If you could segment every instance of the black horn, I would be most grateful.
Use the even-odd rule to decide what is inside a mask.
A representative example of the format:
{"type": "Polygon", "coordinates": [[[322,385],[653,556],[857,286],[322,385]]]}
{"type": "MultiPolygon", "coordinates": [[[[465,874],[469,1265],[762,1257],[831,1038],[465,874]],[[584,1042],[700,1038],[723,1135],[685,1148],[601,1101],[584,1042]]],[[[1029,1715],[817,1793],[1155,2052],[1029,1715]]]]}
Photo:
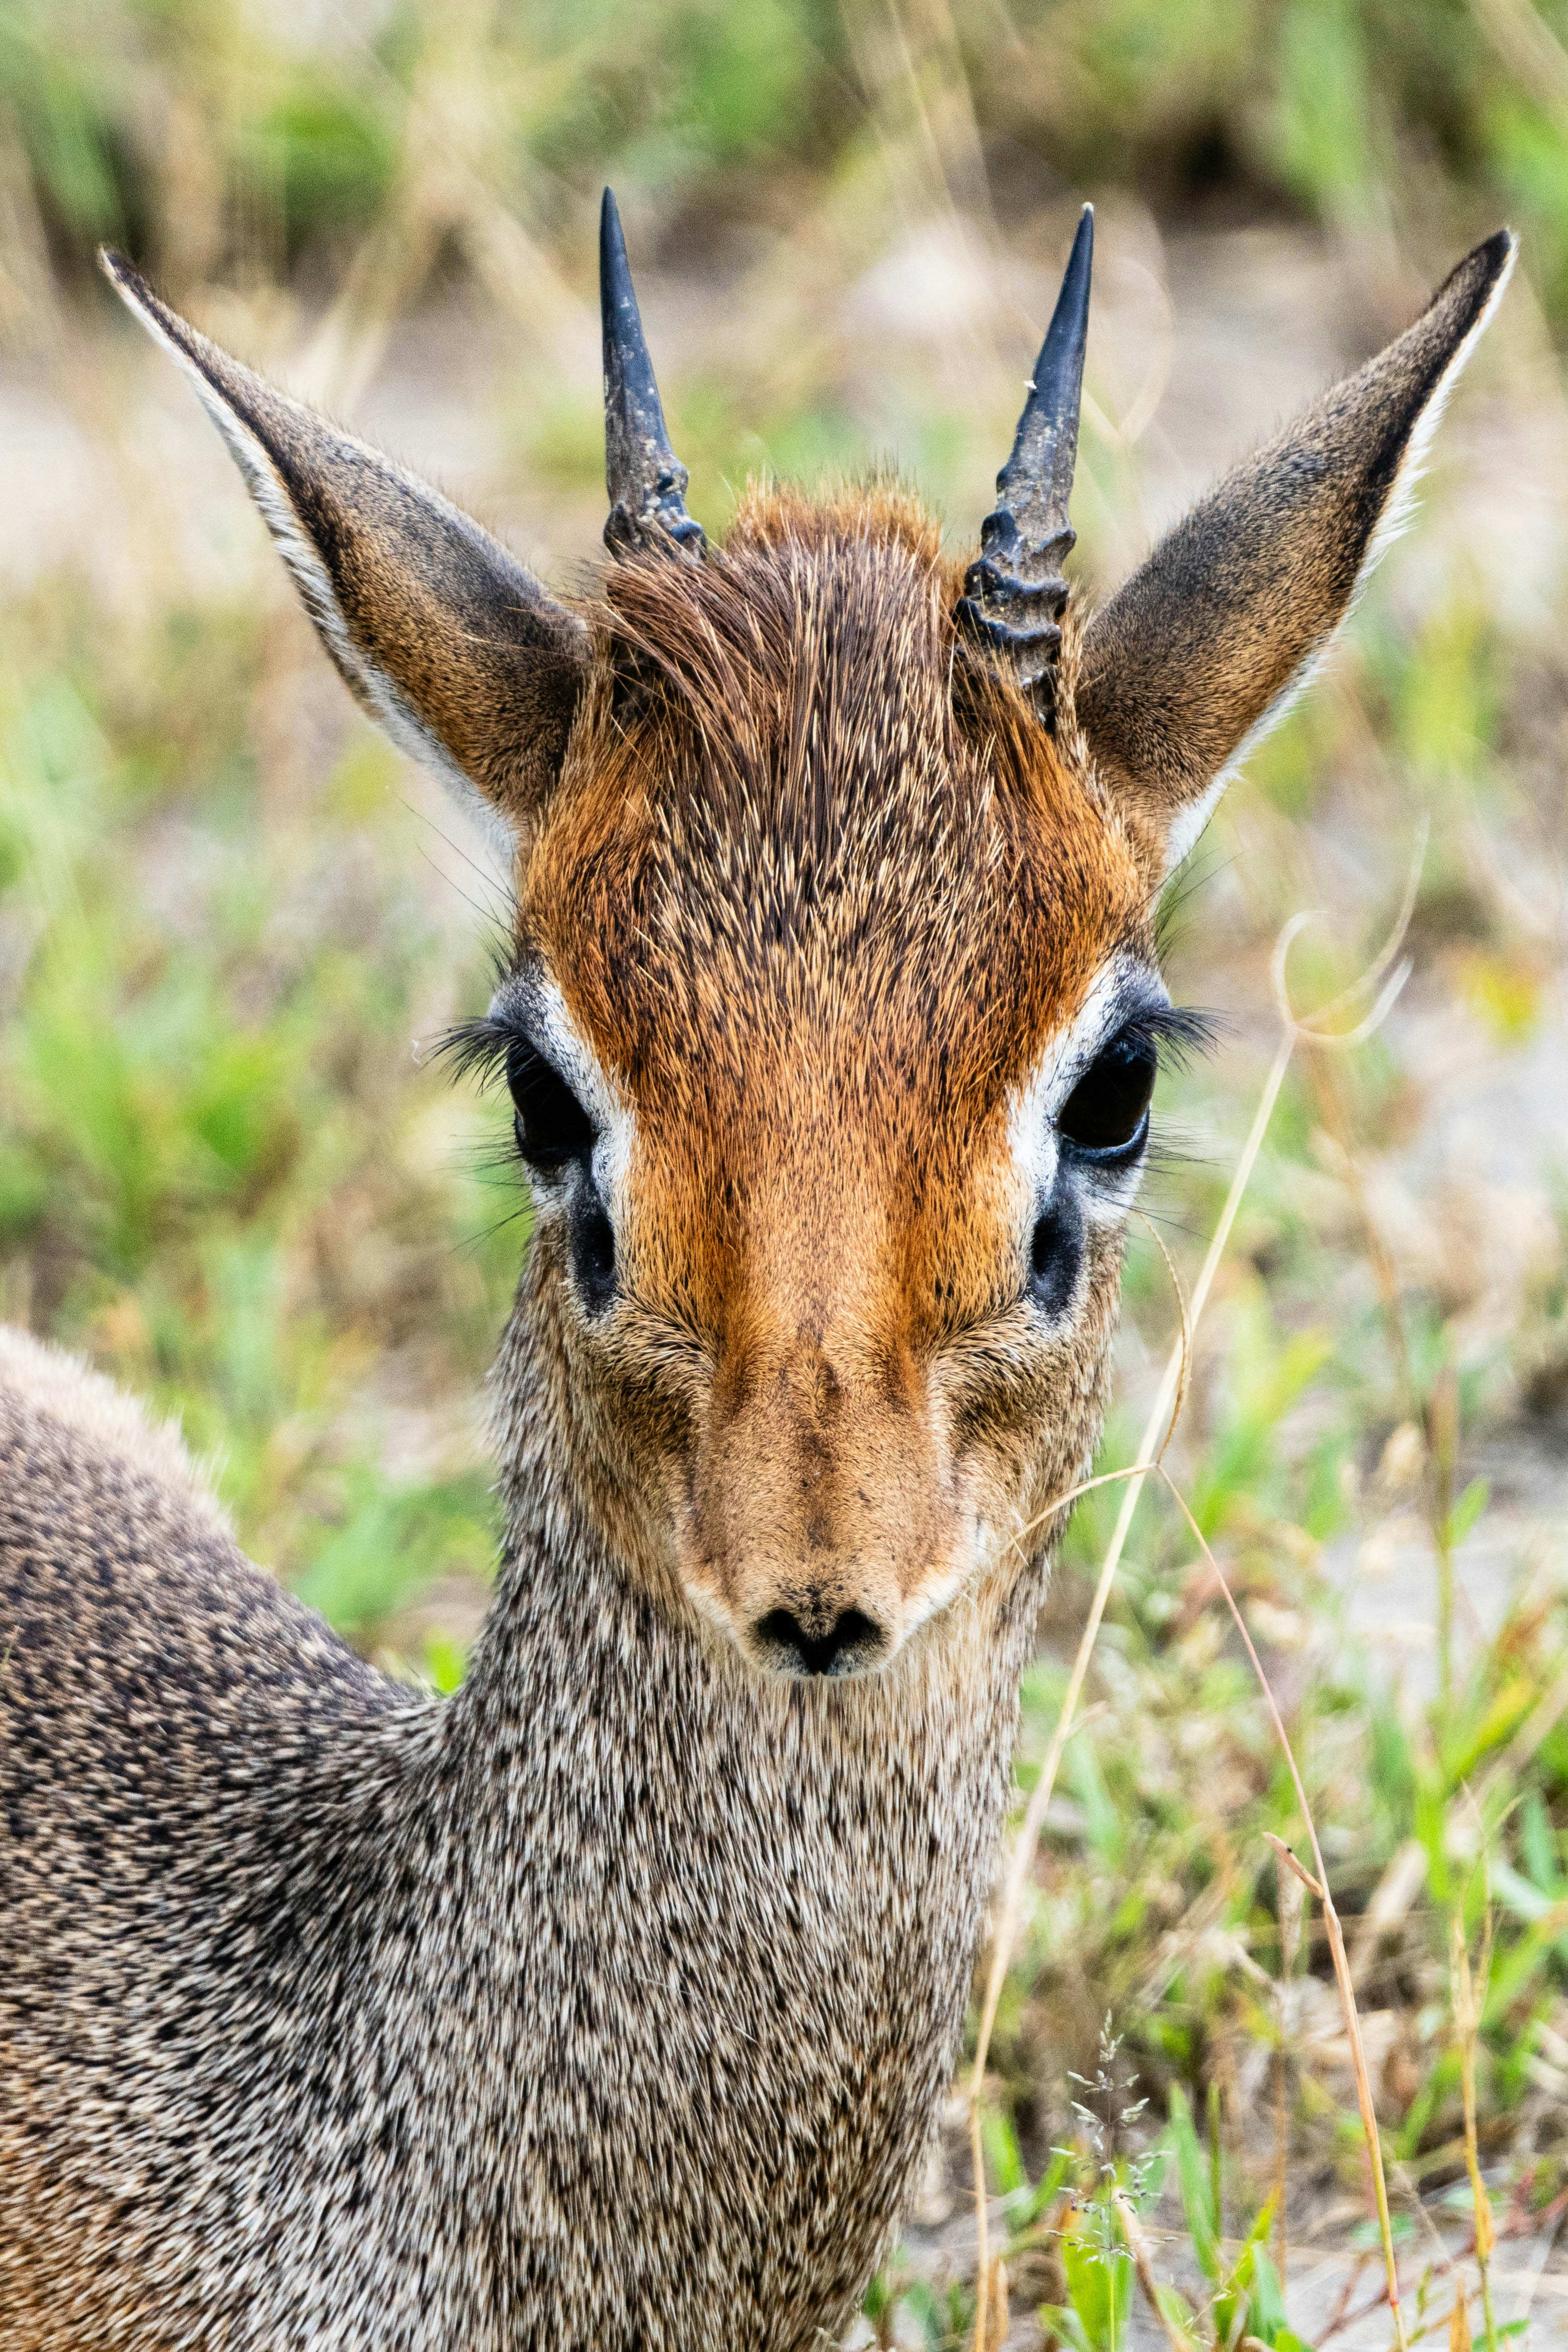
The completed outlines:
{"type": "Polygon", "coordinates": [[[613,552],[670,540],[684,552],[699,559],[706,544],[701,527],[689,516],[685,502],[689,473],[673,453],[635,298],[618,209],[612,190],[606,186],[601,206],[600,250],[606,432],[606,472],[611,508],[603,536],[613,552]]]}
{"type": "Polygon", "coordinates": [[[998,503],[981,527],[981,554],[968,568],[955,618],[1021,687],[1048,727],[1054,724],[1057,663],[1069,587],[1060,567],[1076,540],[1067,516],[1075,467],[1092,270],[1092,207],[1085,205],[1009,458],[998,478],[998,503]]]}

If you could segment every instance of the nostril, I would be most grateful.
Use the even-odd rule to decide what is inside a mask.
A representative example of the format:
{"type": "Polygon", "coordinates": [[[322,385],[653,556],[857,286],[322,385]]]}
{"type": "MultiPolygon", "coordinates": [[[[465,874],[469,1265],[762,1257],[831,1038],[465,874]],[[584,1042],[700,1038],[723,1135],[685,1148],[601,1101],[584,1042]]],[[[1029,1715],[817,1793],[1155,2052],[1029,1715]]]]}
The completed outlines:
{"type": "Polygon", "coordinates": [[[876,1623],[859,1608],[848,1608],[821,1632],[811,1632],[792,1611],[779,1606],[758,1622],[753,1631],[776,1664],[805,1675],[841,1675],[871,1664],[884,1646],[884,1637],[876,1623]]]}

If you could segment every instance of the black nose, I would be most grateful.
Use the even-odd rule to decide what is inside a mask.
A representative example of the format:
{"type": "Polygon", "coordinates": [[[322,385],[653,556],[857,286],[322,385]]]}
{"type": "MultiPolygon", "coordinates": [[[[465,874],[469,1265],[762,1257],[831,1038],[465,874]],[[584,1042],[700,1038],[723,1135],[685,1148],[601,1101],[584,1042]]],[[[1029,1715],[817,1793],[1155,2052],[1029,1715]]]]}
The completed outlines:
{"type": "Polygon", "coordinates": [[[757,1622],[754,1631],[771,1664],[784,1670],[806,1675],[841,1675],[872,1664],[885,1644],[881,1629],[859,1608],[848,1608],[821,1630],[813,1632],[792,1612],[780,1606],[757,1622]]]}

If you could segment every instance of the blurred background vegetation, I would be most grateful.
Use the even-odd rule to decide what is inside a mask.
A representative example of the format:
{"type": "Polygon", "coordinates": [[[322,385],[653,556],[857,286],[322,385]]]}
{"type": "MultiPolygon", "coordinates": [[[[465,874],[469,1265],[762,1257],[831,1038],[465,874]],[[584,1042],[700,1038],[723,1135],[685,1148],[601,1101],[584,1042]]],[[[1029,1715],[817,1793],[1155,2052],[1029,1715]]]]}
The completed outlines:
{"type": "Polygon", "coordinates": [[[0,100],[53,259],[83,276],[99,240],[127,241],[172,289],[214,274],[241,286],[300,273],[321,288],[350,265],[366,233],[418,219],[424,234],[403,261],[405,292],[484,233],[469,173],[535,237],[550,240],[580,224],[583,202],[609,169],[654,194],[664,234],[705,246],[714,214],[773,216],[873,166],[887,124],[890,50],[910,69],[894,110],[949,95],[960,73],[980,138],[957,198],[1036,204],[1040,188],[1118,184],[1185,219],[1283,215],[1341,232],[1508,215],[1528,236],[1533,277],[1557,315],[1568,300],[1568,197],[1561,155],[1568,92],[1562,7],[1517,0],[992,0],[952,10],[941,0],[898,10],[831,0],[538,0],[510,7],[489,0],[355,0],[286,8],[237,0],[12,0],[0,30],[0,100]]]}
{"type": "MultiPolygon", "coordinates": [[[[1225,459],[1405,322],[1466,247],[1507,217],[1522,235],[1521,269],[1443,430],[1417,524],[1381,571],[1326,680],[1252,763],[1175,896],[1172,985],[1229,1017],[1215,1058],[1164,1087],[1164,1149],[1145,1197],[1190,1276],[1274,1050],[1270,944],[1298,908],[1326,909],[1291,963],[1302,1003],[1331,994],[1384,937],[1427,821],[1405,997],[1373,1043],[1292,1070],[1204,1327],[1176,1465],[1206,1536],[1241,1594],[1298,1746],[1352,1941],[1412,2273],[1434,2294],[1475,2226],[1459,2127],[1463,2040],[1448,1979],[1452,1926],[1493,1955],[1475,2054],[1484,2160],[1502,2221],[1501,2305],[1568,2324],[1550,2244],[1568,2179],[1568,1045],[1563,1020],[1568,442],[1558,346],[1568,329],[1568,0],[4,0],[0,45],[0,1312],[68,1342],[184,1421],[252,1549],[392,1669],[451,1686],[485,1603],[495,1548],[482,1381],[528,1236],[497,1113],[427,1066],[444,1024],[481,1006],[505,890],[480,842],[357,718],[327,667],[211,430],[95,276],[96,244],[120,242],[199,323],[443,482],[566,587],[591,585],[603,510],[592,254],[599,188],[615,180],[694,508],[716,530],[748,470],[820,477],[892,457],[968,537],[985,509],[1079,201],[1100,206],[1096,300],[1077,506],[1085,586],[1113,582],[1225,459]]],[[[1047,1830],[991,2063],[989,2140],[1021,2329],[1112,2352],[1133,2324],[1076,2240],[1099,2133],[1127,2163],[1156,2126],[1173,2136],[1161,2259],[1187,2278],[1193,2328],[1289,2347],[1282,2305],[1242,2243],[1274,2179],[1276,2094],[1289,2154],[1291,2310],[1353,2345],[1366,2204],[1347,2052],[1311,1921],[1295,1935],[1264,1830],[1299,1831],[1263,1712],[1183,1522],[1145,1497],[1047,1830]]],[[[866,2324],[880,2343],[956,2341],[967,2297],[957,2159],[939,2167],[866,2324]]],[[[1082,1507],[1025,1691],[1023,1782],[1047,1742],[1116,1496],[1082,1507]]],[[[1174,1317],[1159,1256],[1134,1245],[1111,1463],[1128,1455],[1174,1317]]]]}

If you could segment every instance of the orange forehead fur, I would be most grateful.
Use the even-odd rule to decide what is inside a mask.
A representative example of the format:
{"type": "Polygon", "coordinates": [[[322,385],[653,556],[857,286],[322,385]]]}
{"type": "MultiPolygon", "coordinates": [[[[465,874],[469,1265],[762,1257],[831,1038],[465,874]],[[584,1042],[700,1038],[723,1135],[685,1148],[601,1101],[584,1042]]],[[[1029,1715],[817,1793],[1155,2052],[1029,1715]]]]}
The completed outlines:
{"type": "Polygon", "coordinates": [[[698,566],[658,554],[616,566],[600,617],[599,658],[557,795],[520,876],[519,916],[590,1036],[636,1098],[744,1077],[765,1041],[800,1050],[832,1040],[833,1059],[940,1072],[946,1090],[978,1104],[1071,1012],[1110,948],[1147,942],[1148,877],[1122,824],[1017,694],[970,660],[950,625],[960,571],[941,556],[937,527],[906,492],[881,485],[814,503],[791,491],[748,489],[726,542],[698,566]]]}
{"type": "MultiPolygon", "coordinates": [[[[899,489],[879,487],[811,503],[790,492],[750,490],[725,544],[699,565],[655,555],[616,567],[600,616],[595,669],[557,794],[519,877],[522,943],[541,952],[579,1024],[635,1105],[643,1148],[716,1203],[749,1190],[812,1147],[878,1164],[862,1171],[869,1192],[953,1196],[980,1125],[1080,1004],[1094,972],[1118,943],[1148,946],[1148,877],[1119,821],[1017,694],[971,661],[950,624],[959,580],[925,511],[899,489]]],[[[834,1189],[862,1189],[846,1165],[834,1189]]]]}

